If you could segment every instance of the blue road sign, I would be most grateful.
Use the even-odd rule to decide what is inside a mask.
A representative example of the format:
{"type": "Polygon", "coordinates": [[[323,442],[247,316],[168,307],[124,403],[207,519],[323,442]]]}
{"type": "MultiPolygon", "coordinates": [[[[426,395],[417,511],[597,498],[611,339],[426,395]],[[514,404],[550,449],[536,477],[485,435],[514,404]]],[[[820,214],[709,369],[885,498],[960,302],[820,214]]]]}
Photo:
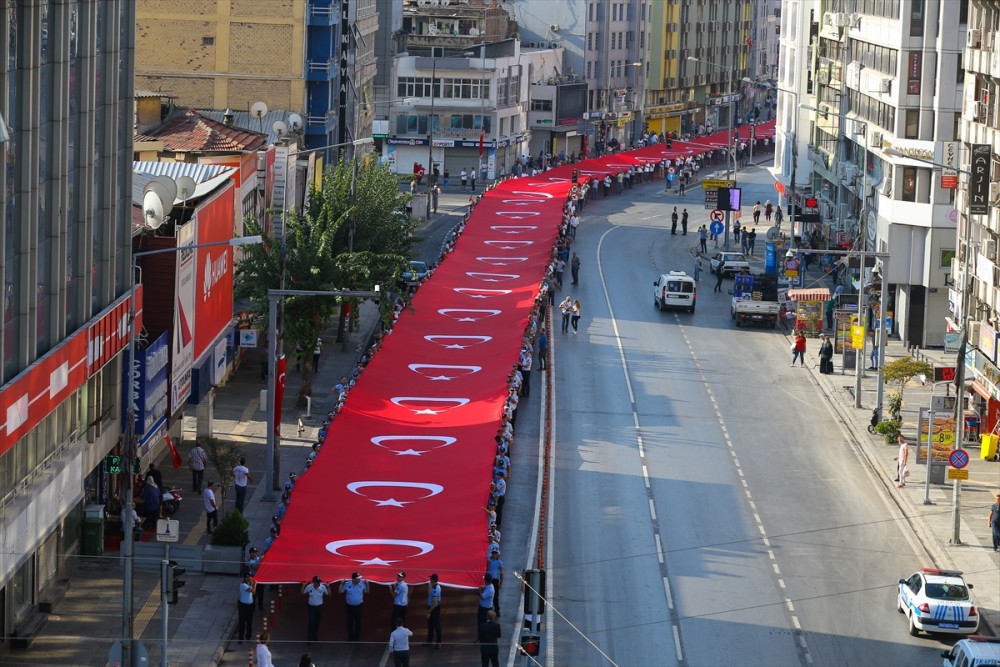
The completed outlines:
{"type": "Polygon", "coordinates": [[[717,235],[722,234],[724,230],[724,223],[717,221],[713,221],[710,226],[710,230],[712,234],[717,235]]]}

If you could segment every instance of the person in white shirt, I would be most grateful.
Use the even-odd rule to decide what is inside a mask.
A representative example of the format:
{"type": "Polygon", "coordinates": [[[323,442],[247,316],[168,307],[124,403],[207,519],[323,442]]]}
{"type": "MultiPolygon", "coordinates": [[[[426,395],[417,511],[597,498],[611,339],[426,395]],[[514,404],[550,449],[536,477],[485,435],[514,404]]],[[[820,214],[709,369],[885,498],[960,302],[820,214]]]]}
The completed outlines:
{"type": "Polygon", "coordinates": [[[267,632],[262,632],[258,637],[258,642],[255,655],[255,667],[274,667],[270,650],[267,645],[269,640],[269,636],[267,632]]]}
{"type": "Polygon", "coordinates": [[[319,576],[314,576],[310,582],[303,585],[302,592],[307,596],[308,620],[308,632],[307,641],[314,642],[318,640],[318,633],[320,618],[324,601],[324,597],[330,594],[330,590],[327,584],[322,582],[319,576]]]}
{"type": "Polygon", "coordinates": [[[236,493],[235,505],[237,510],[243,515],[248,484],[252,482],[252,478],[247,467],[245,458],[241,457],[238,465],[234,467],[232,471],[234,476],[234,485],[236,493]]]}
{"type": "Polygon", "coordinates": [[[389,639],[389,649],[393,654],[394,667],[409,667],[410,663],[409,658],[409,639],[413,633],[407,628],[403,627],[403,619],[397,618],[395,621],[395,628],[391,633],[389,639]]]}
{"type": "Polygon", "coordinates": [[[206,532],[211,535],[214,529],[218,524],[217,504],[214,492],[214,482],[209,480],[203,493],[203,498],[206,515],[207,527],[206,532]]]}

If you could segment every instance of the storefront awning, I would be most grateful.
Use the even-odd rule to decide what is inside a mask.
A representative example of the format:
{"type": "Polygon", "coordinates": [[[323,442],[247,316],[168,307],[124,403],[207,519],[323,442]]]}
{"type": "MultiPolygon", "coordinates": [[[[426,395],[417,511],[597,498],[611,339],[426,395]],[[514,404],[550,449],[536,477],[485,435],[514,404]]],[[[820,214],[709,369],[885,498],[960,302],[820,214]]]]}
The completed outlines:
{"type": "Polygon", "coordinates": [[[809,289],[794,289],[789,291],[788,298],[794,301],[827,301],[831,299],[829,289],[825,288],[811,288],[809,289]]]}

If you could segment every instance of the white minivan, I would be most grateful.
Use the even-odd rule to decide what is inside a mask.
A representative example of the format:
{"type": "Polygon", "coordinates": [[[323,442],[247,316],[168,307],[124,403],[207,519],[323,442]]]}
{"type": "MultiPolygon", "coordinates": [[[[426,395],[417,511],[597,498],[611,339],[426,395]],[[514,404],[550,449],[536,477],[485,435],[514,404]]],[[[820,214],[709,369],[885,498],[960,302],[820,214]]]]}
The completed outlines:
{"type": "Polygon", "coordinates": [[[671,271],[667,274],[662,275],[653,283],[654,289],[654,305],[661,311],[671,308],[684,309],[693,313],[696,306],[696,281],[683,271],[671,271]]]}

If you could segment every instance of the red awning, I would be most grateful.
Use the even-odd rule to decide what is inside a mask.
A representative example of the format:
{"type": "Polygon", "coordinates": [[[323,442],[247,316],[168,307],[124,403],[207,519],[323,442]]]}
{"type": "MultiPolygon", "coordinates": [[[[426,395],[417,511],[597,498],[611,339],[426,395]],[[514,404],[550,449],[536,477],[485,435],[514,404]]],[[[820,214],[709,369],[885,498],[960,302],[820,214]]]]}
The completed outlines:
{"type": "Polygon", "coordinates": [[[788,292],[788,298],[794,301],[827,301],[831,299],[829,289],[825,288],[810,288],[808,289],[793,289],[788,292]]]}

